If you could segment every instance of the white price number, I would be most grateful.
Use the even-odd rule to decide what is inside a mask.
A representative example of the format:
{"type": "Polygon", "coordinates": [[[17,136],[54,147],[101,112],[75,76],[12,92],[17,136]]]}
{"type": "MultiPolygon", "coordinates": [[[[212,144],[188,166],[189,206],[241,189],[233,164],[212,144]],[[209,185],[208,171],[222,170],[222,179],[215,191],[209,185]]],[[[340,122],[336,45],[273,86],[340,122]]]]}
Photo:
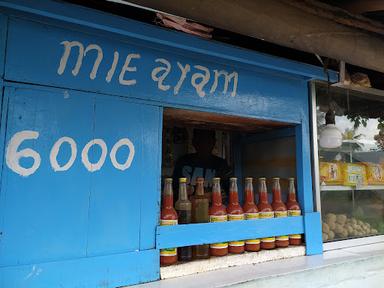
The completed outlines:
{"type": "MultiPolygon", "coordinates": [[[[9,140],[6,150],[6,163],[9,168],[16,173],[22,176],[29,176],[35,173],[40,166],[41,162],[41,158],[40,154],[31,148],[27,148],[19,150],[20,145],[27,140],[37,140],[40,134],[36,131],[25,130],[17,133],[9,140]],[[32,158],[33,162],[32,166],[27,168],[21,166],[20,162],[21,158],[32,158]]],[[[77,145],[74,139],[70,137],[62,137],[54,143],[51,149],[49,157],[52,169],[56,172],[66,171],[71,168],[75,161],[77,156],[77,145]],[[61,165],[58,163],[57,159],[61,146],[65,143],[70,144],[71,154],[68,160],[65,164],[61,165]]],[[[104,165],[108,152],[107,145],[103,139],[92,139],[82,148],[81,157],[82,163],[89,172],[94,172],[100,170],[104,165]],[[94,163],[90,162],[88,153],[89,153],[90,148],[95,145],[99,146],[101,149],[101,154],[99,160],[94,163]]],[[[117,169],[123,171],[130,167],[134,158],[135,152],[134,144],[127,138],[122,138],[113,146],[109,155],[112,165],[117,169]],[[116,158],[117,151],[123,146],[127,146],[129,150],[128,157],[124,163],[119,163],[116,158]]]]}

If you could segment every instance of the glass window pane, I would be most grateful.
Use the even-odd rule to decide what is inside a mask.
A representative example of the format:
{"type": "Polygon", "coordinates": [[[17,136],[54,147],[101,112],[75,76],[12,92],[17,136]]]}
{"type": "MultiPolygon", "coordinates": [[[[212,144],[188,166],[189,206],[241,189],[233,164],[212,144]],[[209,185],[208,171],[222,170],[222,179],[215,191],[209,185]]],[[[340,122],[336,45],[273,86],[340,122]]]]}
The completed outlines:
{"type": "Polygon", "coordinates": [[[323,241],[330,241],[371,236],[380,234],[384,234],[384,97],[363,92],[334,87],[329,87],[325,84],[316,83],[316,100],[318,135],[318,142],[320,185],[320,194],[323,223],[323,241]],[[326,115],[332,121],[331,113],[326,114],[331,111],[335,112],[334,123],[326,125],[326,115]],[[341,137],[340,147],[335,148],[328,147],[337,144],[336,139],[339,132],[341,137]]]}

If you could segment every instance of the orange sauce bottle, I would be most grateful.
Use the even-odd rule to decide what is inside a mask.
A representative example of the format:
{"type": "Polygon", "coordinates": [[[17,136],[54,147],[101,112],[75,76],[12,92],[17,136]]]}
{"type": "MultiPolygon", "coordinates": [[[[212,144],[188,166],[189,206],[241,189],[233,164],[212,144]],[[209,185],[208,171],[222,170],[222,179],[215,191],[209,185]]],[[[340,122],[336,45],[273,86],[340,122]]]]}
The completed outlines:
{"type": "MultiPolygon", "coordinates": [[[[166,178],[165,180],[163,196],[161,214],[160,221],[160,225],[178,225],[178,218],[177,213],[173,206],[173,197],[172,178],[166,178]]],[[[160,249],[160,262],[161,266],[165,266],[175,264],[177,261],[177,248],[169,248],[165,249],[160,249]]]]}
{"type": "MultiPolygon", "coordinates": [[[[238,195],[237,178],[234,177],[230,178],[229,198],[229,202],[227,208],[228,217],[228,221],[235,221],[244,220],[244,215],[243,210],[239,203],[238,195]]],[[[234,254],[240,254],[244,252],[244,248],[245,242],[241,240],[237,240],[239,241],[232,241],[228,243],[228,252],[234,254]]]]}
{"type": "MultiPolygon", "coordinates": [[[[300,216],[301,214],[301,209],[296,199],[295,180],[294,178],[289,178],[289,187],[288,200],[286,204],[288,212],[288,216],[290,217],[295,216],[300,216]]],[[[302,243],[302,236],[299,234],[292,234],[294,235],[289,235],[289,244],[292,245],[301,245],[302,243]]]]}
{"type": "MultiPolygon", "coordinates": [[[[272,207],[274,211],[275,217],[276,218],[287,217],[288,215],[287,209],[281,198],[281,194],[280,179],[276,177],[277,178],[273,178],[273,183],[272,190],[273,196],[272,207]]],[[[289,243],[289,237],[285,235],[283,236],[277,236],[276,239],[276,247],[288,247],[289,243]]]]}
{"type": "MultiPolygon", "coordinates": [[[[227,214],[225,205],[222,204],[221,188],[220,183],[220,178],[216,177],[211,181],[213,181],[212,194],[212,204],[209,210],[210,222],[227,222],[227,214]]],[[[228,254],[228,243],[215,243],[210,245],[210,256],[224,256],[228,254]]]]}
{"type": "MultiPolygon", "coordinates": [[[[258,203],[259,217],[261,219],[272,218],[274,217],[274,213],[271,205],[269,204],[266,183],[266,178],[259,178],[259,205],[258,203]]],[[[267,237],[261,239],[260,247],[267,250],[276,248],[275,247],[275,237],[267,237]]]]}
{"type": "MultiPolygon", "coordinates": [[[[246,220],[252,220],[259,219],[259,216],[258,209],[254,201],[253,180],[254,179],[250,177],[246,177],[248,178],[245,178],[245,201],[243,207],[244,215],[246,220]]],[[[245,249],[246,251],[255,252],[260,250],[260,239],[249,239],[245,241],[245,249]]]]}

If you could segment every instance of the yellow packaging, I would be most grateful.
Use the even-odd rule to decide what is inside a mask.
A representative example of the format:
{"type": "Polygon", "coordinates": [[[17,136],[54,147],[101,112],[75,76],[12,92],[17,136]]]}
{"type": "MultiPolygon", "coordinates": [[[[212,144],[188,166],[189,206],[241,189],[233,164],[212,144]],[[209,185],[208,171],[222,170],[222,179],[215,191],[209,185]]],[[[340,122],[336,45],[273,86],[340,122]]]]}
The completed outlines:
{"type": "Polygon", "coordinates": [[[384,169],[382,165],[373,163],[364,163],[366,166],[367,177],[367,181],[369,185],[377,185],[384,184],[384,169]]]}
{"type": "Polygon", "coordinates": [[[362,186],[367,185],[367,177],[366,166],[362,164],[343,163],[342,165],[343,177],[344,178],[343,185],[348,186],[362,186]]]}
{"type": "Polygon", "coordinates": [[[320,162],[320,181],[330,185],[341,185],[343,182],[343,178],[342,174],[341,163],[333,162],[320,162]]]}

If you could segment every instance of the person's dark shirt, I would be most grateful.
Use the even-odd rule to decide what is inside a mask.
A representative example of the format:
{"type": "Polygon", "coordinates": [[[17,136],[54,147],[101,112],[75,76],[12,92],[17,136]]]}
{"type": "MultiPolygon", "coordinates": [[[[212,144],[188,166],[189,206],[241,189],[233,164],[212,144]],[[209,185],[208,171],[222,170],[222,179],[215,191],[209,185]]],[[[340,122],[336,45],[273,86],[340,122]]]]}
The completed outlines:
{"type": "Polygon", "coordinates": [[[183,155],[177,162],[175,166],[173,177],[175,182],[178,183],[178,179],[182,177],[187,178],[187,184],[194,187],[196,184],[196,177],[203,177],[205,180],[205,185],[207,192],[211,192],[212,182],[213,177],[220,177],[222,181],[222,186],[226,184],[227,179],[230,175],[230,170],[226,161],[222,158],[218,157],[214,155],[210,155],[206,157],[202,157],[196,153],[183,155]]]}

